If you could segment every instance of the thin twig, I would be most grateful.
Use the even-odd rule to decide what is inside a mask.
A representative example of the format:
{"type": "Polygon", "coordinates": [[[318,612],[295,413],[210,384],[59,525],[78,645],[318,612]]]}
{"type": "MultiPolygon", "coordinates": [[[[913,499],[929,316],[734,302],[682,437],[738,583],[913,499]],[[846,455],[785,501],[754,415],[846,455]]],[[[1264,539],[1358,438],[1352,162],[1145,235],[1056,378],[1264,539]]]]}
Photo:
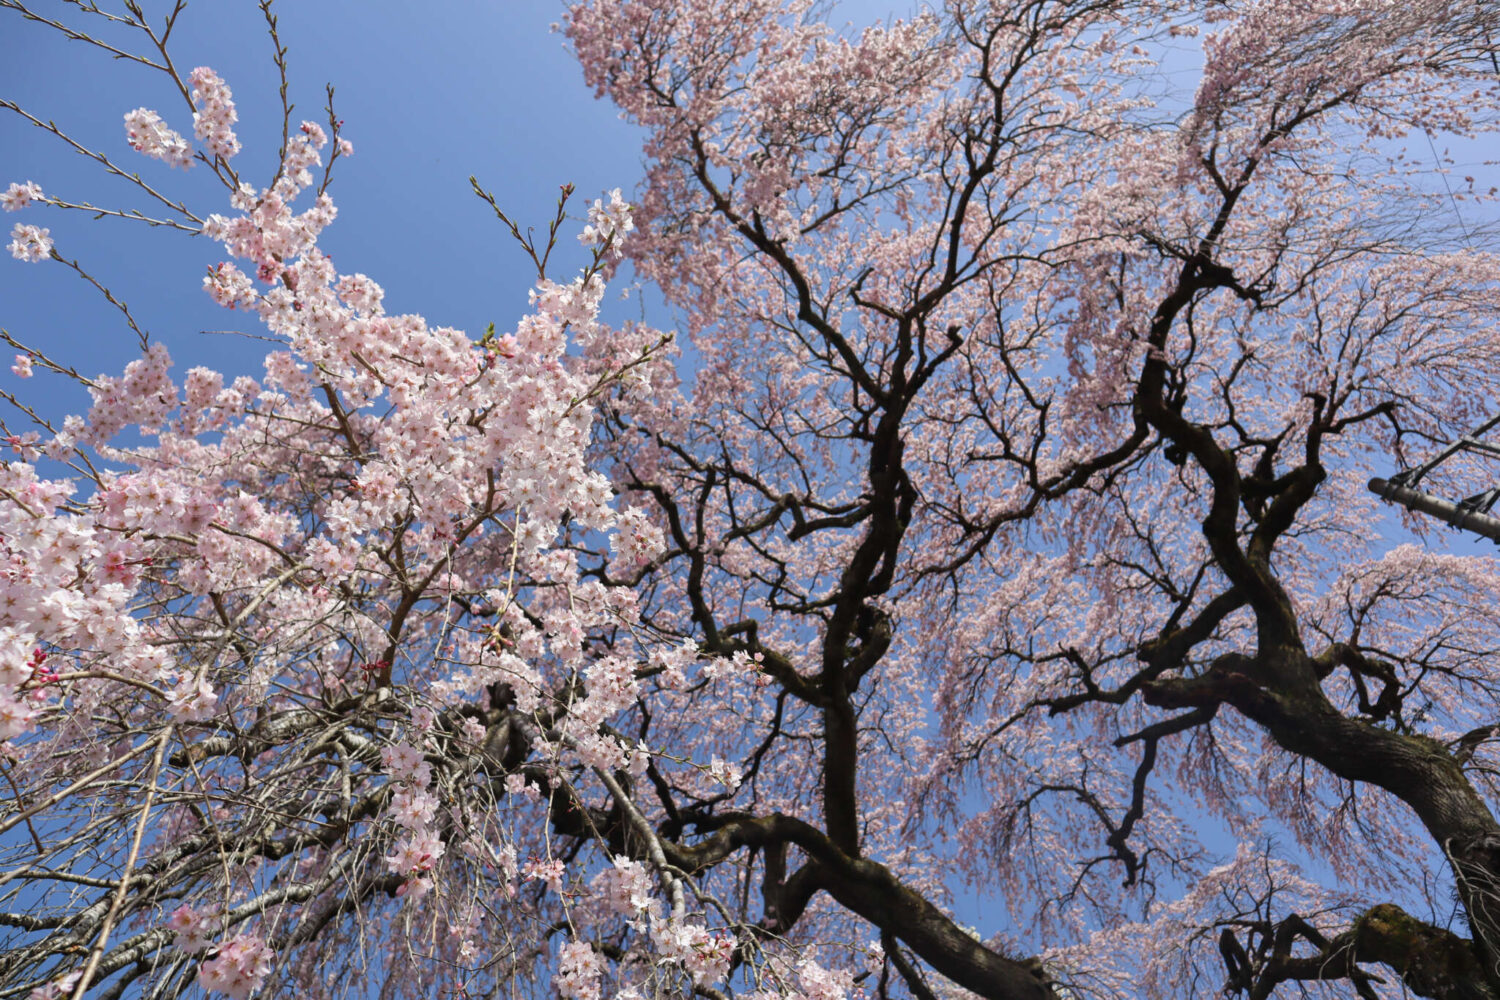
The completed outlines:
{"type": "MultiPolygon", "coordinates": [[[[143,56],[125,51],[62,23],[36,13],[17,0],[0,0],[0,8],[15,10],[25,19],[46,25],[56,30],[69,39],[93,45],[111,53],[114,58],[136,62],[153,69],[166,70],[165,66],[158,64],[143,56]]],[[[114,15],[110,15],[96,8],[82,7],[84,10],[101,15],[113,21],[139,27],[135,22],[114,15]]]]}
{"type": "Polygon", "coordinates": [[[146,790],[122,876],[82,974],[73,992],[73,1000],[82,1000],[102,956],[111,931],[126,897],[133,872],[138,859],[149,815],[153,805],[166,746],[175,727],[168,725],[157,738],[157,748],[152,763],[150,780],[146,790]]]}
{"type": "Polygon", "coordinates": [[[31,114],[12,101],[0,99],[0,107],[13,111],[36,126],[58,137],[79,153],[101,164],[111,174],[129,181],[163,204],[201,225],[203,220],[190,211],[183,202],[174,202],[141,179],[138,174],[131,173],[118,166],[104,154],[88,148],[65,133],[54,122],[42,120],[31,114]]]}
{"type": "Polygon", "coordinates": [[[52,258],[70,267],[103,294],[108,301],[122,312],[128,324],[137,336],[141,349],[146,350],[149,345],[149,334],[140,328],[125,303],[117,299],[109,289],[81,267],[77,260],[70,260],[64,257],[54,249],[51,254],[52,258]]]}

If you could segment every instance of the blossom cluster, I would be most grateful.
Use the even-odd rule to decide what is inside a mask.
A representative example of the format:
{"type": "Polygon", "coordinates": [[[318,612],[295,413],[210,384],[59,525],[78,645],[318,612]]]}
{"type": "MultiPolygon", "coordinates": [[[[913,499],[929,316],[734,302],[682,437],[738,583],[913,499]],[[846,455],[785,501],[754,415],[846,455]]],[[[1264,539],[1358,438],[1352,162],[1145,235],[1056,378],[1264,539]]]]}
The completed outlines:
{"type": "MultiPolygon", "coordinates": [[[[148,683],[163,679],[165,662],[162,652],[144,641],[142,625],[129,614],[130,589],[108,571],[112,561],[126,556],[134,542],[103,530],[95,518],[59,511],[75,490],[69,482],[40,480],[32,466],[23,462],[0,463],[0,489],[8,501],[0,506],[0,564],[6,569],[0,591],[0,740],[10,740],[29,732],[60,692],[57,665],[67,658],[63,651],[83,647],[109,657],[112,671],[148,683]]],[[[76,692],[86,707],[98,691],[90,689],[76,692]]]]}
{"type": "Polygon", "coordinates": [[[165,925],[174,933],[174,946],[188,954],[209,953],[209,957],[199,967],[196,980],[204,989],[224,993],[238,1000],[245,1000],[268,977],[273,965],[273,953],[262,937],[256,934],[240,934],[216,946],[211,939],[221,923],[213,912],[184,904],[173,910],[165,925]]]}
{"type": "Polygon", "coordinates": [[[11,231],[12,240],[8,245],[8,250],[14,258],[28,262],[38,262],[48,258],[52,254],[54,244],[50,237],[50,229],[27,224],[17,223],[11,231]]]}
{"type": "Polygon", "coordinates": [[[716,781],[731,791],[737,790],[743,778],[742,771],[738,765],[724,760],[714,754],[706,772],[716,781]]]}
{"type": "Polygon", "coordinates": [[[34,200],[41,200],[44,196],[42,190],[39,185],[31,181],[23,183],[11,183],[6,191],[0,194],[0,208],[8,212],[19,210],[26,207],[34,200]]]}
{"type": "Polygon", "coordinates": [[[205,66],[194,69],[190,75],[193,101],[198,110],[194,114],[194,135],[204,143],[210,153],[227,160],[240,151],[240,144],[232,128],[238,117],[230,89],[212,69],[205,66]]]}
{"type": "Polygon", "coordinates": [[[613,546],[615,557],[610,570],[618,575],[624,575],[650,563],[666,550],[662,528],[650,521],[648,513],[641,508],[632,506],[623,511],[618,518],[613,546]]]}
{"type": "Polygon", "coordinates": [[[651,937],[663,959],[675,962],[692,977],[694,983],[701,985],[717,982],[727,973],[735,944],[734,935],[720,931],[713,931],[698,923],[684,919],[652,917],[650,921],[651,937]]]}
{"type": "Polygon", "coordinates": [[[651,879],[649,871],[641,862],[617,855],[609,868],[604,869],[591,881],[591,888],[610,912],[629,916],[634,924],[641,916],[653,914],[657,905],[651,893],[651,879]]]}
{"type": "Polygon", "coordinates": [[[432,769],[418,749],[404,743],[382,748],[381,759],[386,771],[396,785],[385,814],[403,830],[392,851],[385,859],[388,870],[407,879],[399,892],[415,900],[432,888],[430,873],[446,851],[446,845],[430,825],[436,813],[437,801],[428,790],[432,780],[432,769]]]}
{"type": "Polygon", "coordinates": [[[602,199],[596,199],[588,211],[588,223],[578,237],[580,243],[586,247],[597,247],[603,249],[613,258],[623,257],[621,245],[625,234],[634,229],[630,205],[623,200],[620,189],[616,188],[609,192],[607,205],[602,199]]]}
{"type": "MultiPolygon", "coordinates": [[[[22,734],[31,729],[39,713],[29,698],[19,692],[15,683],[0,683],[0,740],[8,740],[22,734]]],[[[35,656],[23,662],[25,666],[17,670],[8,671],[17,682],[29,679],[27,673],[34,671],[35,656]]],[[[12,650],[10,654],[13,659],[16,655],[16,651],[12,650]]]]}
{"type": "Polygon", "coordinates": [[[601,970],[598,958],[592,946],[586,942],[574,940],[561,944],[557,976],[554,981],[563,1000],[600,1000],[600,986],[601,970]]]}
{"type": "Polygon", "coordinates": [[[211,947],[213,934],[217,928],[217,922],[209,912],[200,910],[188,904],[182,904],[172,912],[165,925],[174,932],[174,946],[189,954],[196,954],[204,951],[211,947]]]}
{"type": "Polygon", "coordinates": [[[218,705],[219,698],[211,683],[200,676],[185,674],[170,694],[167,705],[168,715],[179,721],[204,721],[212,718],[218,705]]]}
{"type": "Polygon", "coordinates": [[[810,959],[806,959],[799,963],[797,973],[801,996],[809,1000],[846,1000],[853,989],[853,972],[847,969],[841,970],[829,969],[810,959]]]}
{"type": "Polygon", "coordinates": [[[260,986],[273,968],[273,952],[259,935],[240,934],[220,945],[214,956],[200,966],[197,976],[198,984],[207,990],[222,992],[237,1000],[247,1000],[251,993],[260,986]]]}
{"type": "Polygon", "coordinates": [[[192,148],[183,136],[170,128],[155,111],[142,107],[125,114],[125,124],[127,140],[132,147],[143,154],[167,163],[173,167],[190,168],[192,164],[192,148]]]}

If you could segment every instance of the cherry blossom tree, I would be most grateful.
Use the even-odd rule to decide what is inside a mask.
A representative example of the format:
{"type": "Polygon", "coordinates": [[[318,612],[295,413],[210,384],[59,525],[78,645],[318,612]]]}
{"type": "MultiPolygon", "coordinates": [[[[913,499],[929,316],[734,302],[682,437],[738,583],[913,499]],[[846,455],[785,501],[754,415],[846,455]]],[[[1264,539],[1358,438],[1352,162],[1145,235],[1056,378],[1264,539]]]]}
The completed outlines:
{"type": "MultiPolygon", "coordinates": [[[[841,28],[812,0],[579,0],[561,24],[590,85],[646,130],[644,182],[576,210],[566,187],[542,239],[474,183],[537,276],[530,315],[479,336],[385,313],[375,278],[336,271],[317,239],[336,220],[330,181],[352,149],[339,120],[286,121],[273,177],[241,177],[231,84],[206,66],[182,75],[167,43],[182,10],[73,8],[137,33],[130,51],[18,0],[0,2],[22,18],[166,73],[183,99],[177,109],[123,108],[127,149],[96,149],[14,103],[0,104],[131,181],[155,209],[104,212],[201,234],[223,247],[203,289],[279,341],[255,377],[194,368],[181,375],[119,305],[143,352],[119,375],[88,376],[61,350],[12,341],[16,376],[81,385],[91,409],[58,422],[18,394],[0,487],[0,736],[5,737],[0,996],[661,996],[792,1000],[1232,996],[1500,997],[1500,826],[1495,819],[1500,567],[1382,505],[1364,487],[1490,418],[1500,387],[1500,261],[1483,221],[1494,192],[1417,154],[1431,138],[1490,138],[1500,110],[1500,8],[1478,0],[1399,5],[1382,0],[957,0],[864,30],[841,28]],[[600,318],[603,289],[625,263],[675,310],[668,330],[600,318]],[[199,210],[166,194],[173,166],[214,175],[227,204],[199,210]],[[959,894],[1004,908],[1007,929],[987,937],[954,919],[959,894]],[[576,232],[590,258],[580,274],[557,276],[552,251],[576,232]]],[[[12,229],[13,266],[87,268],[35,220],[12,229]]],[[[100,208],[17,178],[0,205],[24,213],[100,208]]],[[[1439,487],[1490,474],[1480,453],[1432,472],[1439,487]]],[[[262,3],[282,80],[286,58],[269,2],[262,3]]]]}

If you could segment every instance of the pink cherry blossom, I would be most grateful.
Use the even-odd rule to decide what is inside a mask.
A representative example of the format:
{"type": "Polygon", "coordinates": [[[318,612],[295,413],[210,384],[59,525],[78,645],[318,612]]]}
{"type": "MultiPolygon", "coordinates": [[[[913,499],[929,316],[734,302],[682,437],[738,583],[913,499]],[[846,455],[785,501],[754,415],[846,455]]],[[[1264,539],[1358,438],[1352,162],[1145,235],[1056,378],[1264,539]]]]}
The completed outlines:
{"type": "Polygon", "coordinates": [[[423,785],[427,782],[420,776],[424,773],[422,769],[426,766],[421,751],[408,745],[399,744],[381,748],[381,763],[392,777],[399,780],[411,781],[419,785],[423,785]]]}
{"type": "Polygon", "coordinates": [[[34,182],[28,181],[24,183],[11,183],[6,191],[0,193],[0,209],[7,211],[16,211],[26,207],[33,201],[43,199],[44,195],[39,185],[34,182]]]}
{"type": "Polygon", "coordinates": [[[570,941],[561,945],[556,984],[560,995],[568,1000],[600,1000],[600,966],[592,947],[584,941],[570,941]]]}
{"type": "Polygon", "coordinates": [[[185,721],[204,721],[212,718],[219,699],[211,684],[201,679],[185,678],[173,690],[167,704],[168,712],[175,718],[185,721]]]}
{"type": "Polygon", "coordinates": [[[169,128],[157,113],[142,106],[124,115],[127,140],[132,147],[147,156],[164,161],[171,166],[187,169],[192,166],[192,149],[181,135],[169,128]]]}
{"type": "Polygon", "coordinates": [[[221,944],[214,956],[200,966],[197,976],[197,983],[207,991],[224,993],[236,1000],[246,1000],[270,973],[273,965],[273,955],[262,938],[257,935],[241,934],[221,944]]]}
{"type": "Polygon", "coordinates": [[[231,127],[238,119],[230,90],[221,78],[208,67],[198,67],[190,75],[193,100],[198,109],[194,115],[194,135],[204,144],[210,154],[228,160],[240,151],[240,144],[231,127]]]}
{"type": "Polygon", "coordinates": [[[563,861],[555,859],[534,859],[526,863],[521,870],[522,877],[528,880],[538,880],[546,883],[549,888],[556,892],[561,890],[562,881],[566,869],[563,861]]]}
{"type": "Polygon", "coordinates": [[[414,832],[403,837],[396,843],[393,853],[384,859],[391,871],[406,875],[417,875],[430,871],[445,853],[446,845],[431,832],[414,832]]]}
{"type": "Polygon", "coordinates": [[[14,259],[30,262],[38,262],[47,258],[53,253],[53,242],[50,237],[50,229],[18,223],[11,230],[12,241],[7,246],[14,259]]]}
{"type": "Polygon", "coordinates": [[[70,996],[77,982],[82,976],[82,970],[76,970],[32,990],[28,995],[28,1000],[64,1000],[70,996]]]}
{"type": "Polygon", "coordinates": [[[173,911],[165,925],[175,933],[174,943],[176,947],[190,954],[195,954],[203,951],[210,947],[213,934],[216,929],[216,923],[207,912],[200,911],[185,903],[173,911]]]}

